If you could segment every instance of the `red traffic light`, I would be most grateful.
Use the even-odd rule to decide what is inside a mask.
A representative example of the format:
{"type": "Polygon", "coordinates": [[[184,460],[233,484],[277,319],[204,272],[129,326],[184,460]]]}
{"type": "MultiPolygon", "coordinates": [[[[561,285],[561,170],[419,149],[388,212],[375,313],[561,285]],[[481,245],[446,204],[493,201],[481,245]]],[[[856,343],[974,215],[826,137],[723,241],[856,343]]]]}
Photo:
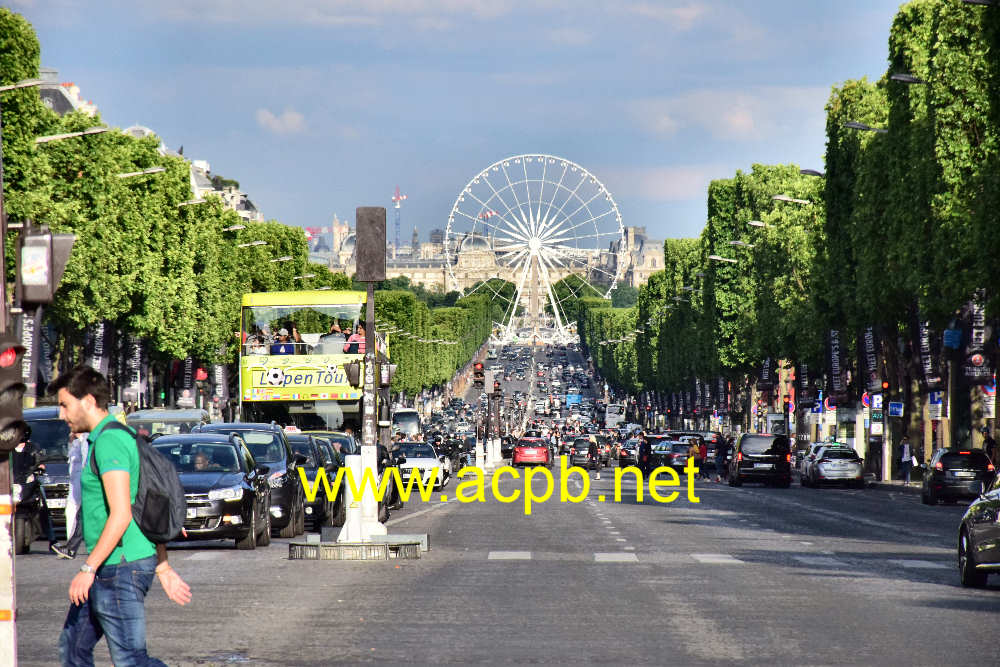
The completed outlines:
{"type": "Polygon", "coordinates": [[[474,369],[478,371],[482,371],[484,367],[482,363],[478,362],[474,364],[474,369]]]}
{"type": "Polygon", "coordinates": [[[0,368],[8,368],[16,363],[19,353],[18,349],[15,347],[8,347],[1,352],[0,353],[0,368]]]}
{"type": "Polygon", "coordinates": [[[888,390],[889,386],[889,382],[885,380],[883,380],[881,384],[882,389],[884,390],[888,390]]]}

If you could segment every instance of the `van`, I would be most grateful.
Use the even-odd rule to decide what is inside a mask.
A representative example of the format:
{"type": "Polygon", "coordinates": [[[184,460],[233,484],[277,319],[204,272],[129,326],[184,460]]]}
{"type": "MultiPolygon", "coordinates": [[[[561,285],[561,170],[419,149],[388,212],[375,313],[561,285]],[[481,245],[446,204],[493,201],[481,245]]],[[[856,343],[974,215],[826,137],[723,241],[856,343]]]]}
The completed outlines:
{"type": "Polygon", "coordinates": [[[419,414],[415,409],[408,408],[394,410],[392,418],[392,430],[394,435],[399,432],[406,434],[409,438],[415,436],[422,431],[422,426],[419,414]]]}
{"type": "Polygon", "coordinates": [[[744,433],[740,437],[732,455],[729,466],[729,485],[739,487],[744,481],[759,482],[784,488],[789,487],[791,482],[791,462],[790,443],[787,436],[779,434],[744,433]]]}

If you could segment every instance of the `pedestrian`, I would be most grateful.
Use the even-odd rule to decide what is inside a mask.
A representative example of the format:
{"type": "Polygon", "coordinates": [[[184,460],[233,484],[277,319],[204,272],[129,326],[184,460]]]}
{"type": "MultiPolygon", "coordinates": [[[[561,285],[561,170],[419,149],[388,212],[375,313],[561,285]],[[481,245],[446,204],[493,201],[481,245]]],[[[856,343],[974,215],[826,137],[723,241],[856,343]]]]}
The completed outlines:
{"type": "Polygon", "coordinates": [[[68,455],[69,477],[70,481],[65,512],[67,542],[60,544],[56,544],[52,549],[62,558],[74,558],[83,540],[82,524],[79,520],[81,507],[81,476],[83,464],[87,459],[89,444],[86,433],[72,433],[68,455]]]}
{"type": "Polygon", "coordinates": [[[359,322],[355,333],[351,334],[343,348],[343,352],[349,354],[365,354],[365,347],[366,343],[365,332],[365,328],[363,323],[359,322]]]}
{"type": "Polygon", "coordinates": [[[651,445],[644,431],[639,431],[638,436],[640,442],[638,450],[638,463],[644,477],[649,475],[651,471],[651,445]]]}
{"type": "Polygon", "coordinates": [[[600,480],[601,462],[599,448],[596,438],[592,435],[589,437],[588,458],[591,468],[596,470],[595,480],[600,480]]]}
{"type": "Polygon", "coordinates": [[[911,469],[914,457],[908,436],[904,434],[901,441],[899,449],[900,455],[900,464],[901,476],[906,485],[910,485],[911,469]]]}
{"type": "Polygon", "coordinates": [[[71,605],[59,639],[60,660],[63,666],[93,665],[93,649],[102,636],[107,638],[111,661],[116,665],[165,665],[147,656],[144,600],[155,573],[170,600],[182,605],[191,600],[190,588],[169,565],[165,545],[155,545],[147,539],[132,517],[132,506],[137,491],[140,466],[136,442],[125,429],[105,429],[114,418],[108,412],[110,389],[105,377],[89,366],[78,366],[57,378],[49,387],[58,397],[60,418],[67,422],[72,433],[89,432],[89,452],[81,473],[81,500],[83,536],[88,550],[87,558],[68,588],[71,605]],[[100,476],[94,473],[89,460],[95,461],[100,476]]]}
{"type": "Polygon", "coordinates": [[[989,432],[988,428],[984,426],[982,430],[984,438],[984,450],[987,456],[995,463],[995,458],[997,443],[996,441],[989,432]]]}
{"type": "Polygon", "coordinates": [[[715,461],[716,471],[715,482],[720,482],[727,478],[727,472],[726,463],[729,451],[729,439],[723,436],[717,444],[715,461]]]}
{"type": "Polygon", "coordinates": [[[701,465],[701,451],[699,442],[700,438],[692,437],[689,442],[690,442],[688,453],[688,459],[693,461],[696,474],[700,477],[701,465]]]}
{"type": "Polygon", "coordinates": [[[10,460],[11,478],[20,484],[27,484],[28,478],[35,477],[40,501],[40,527],[44,532],[49,544],[50,553],[59,554],[56,545],[54,528],[45,493],[44,485],[37,477],[45,474],[45,465],[42,459],[42,451],[30,440],[31,434],[30,426],[25,427],[24,440],[17,445],[11,453],[10,460]]]}
{"type": "Polygon", "coordinates": [[[707,462],[707,457],[708,451],[707,444],[703,438],[699,437],[699,460],[702,464],[700,475],[701,478],[705,480],[710,480],[709,476],[704,466],[707,462]]]}

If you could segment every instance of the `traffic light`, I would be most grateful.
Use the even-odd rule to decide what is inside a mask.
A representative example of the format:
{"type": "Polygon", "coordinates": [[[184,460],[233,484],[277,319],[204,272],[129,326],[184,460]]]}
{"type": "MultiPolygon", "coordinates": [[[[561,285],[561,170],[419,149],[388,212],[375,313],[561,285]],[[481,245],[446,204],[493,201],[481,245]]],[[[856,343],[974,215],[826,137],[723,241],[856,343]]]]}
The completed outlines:
{"type": "Polygon", "coordinates": [[[485,373],[483,363],[478,362],[474,364],[474,384],[481,387],[485,386],[485,373]]]}
{"type": "Polygon", "coordinates": [[[353,387],[357,388],[361,387],[360,364],[358,360],[342,364],[349,384],[353,387]]]}
{"type": "Polygon", "coordinates": [[[887,380],[883,380],[881,384],[882,390],[886,392],[889,388],[889,383],[887,380]]]}
{"type": "Polygon", "coordinates": [[[783,408],[785,412],[789,412],[788,411],[790,404],[790,398],[788,395],[784,395],[783,398],[783,408]]]}
{"type": "Polygon", "coordinates": [[[0,336],[0,451],[10,451],[23,441],[26,425],[23,418],[22,400],[26,388],[22,378],[22,360],[25,349],[13,336],[0,336]]]}

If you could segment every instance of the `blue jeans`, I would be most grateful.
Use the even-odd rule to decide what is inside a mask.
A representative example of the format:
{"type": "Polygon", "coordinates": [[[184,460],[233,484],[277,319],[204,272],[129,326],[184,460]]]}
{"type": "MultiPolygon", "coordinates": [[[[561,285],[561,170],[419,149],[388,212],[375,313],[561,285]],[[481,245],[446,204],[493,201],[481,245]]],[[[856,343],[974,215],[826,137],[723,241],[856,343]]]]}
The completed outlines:
{"type": "Polygon", "coordinates": [[[68,613],[59,641],[61,664],[66,667],[93,667],[93,649],[103,635],[107,638],[111,659],[116,667],[146,666],[165,667],[163,662],[148,657],[146,651],[146,630],[144,600],[154,576],[156,557],[152,556],[144,559],[112,565],[106,564],[98,568],[87,600],[81,605],[73,605],[68,613]]]}

